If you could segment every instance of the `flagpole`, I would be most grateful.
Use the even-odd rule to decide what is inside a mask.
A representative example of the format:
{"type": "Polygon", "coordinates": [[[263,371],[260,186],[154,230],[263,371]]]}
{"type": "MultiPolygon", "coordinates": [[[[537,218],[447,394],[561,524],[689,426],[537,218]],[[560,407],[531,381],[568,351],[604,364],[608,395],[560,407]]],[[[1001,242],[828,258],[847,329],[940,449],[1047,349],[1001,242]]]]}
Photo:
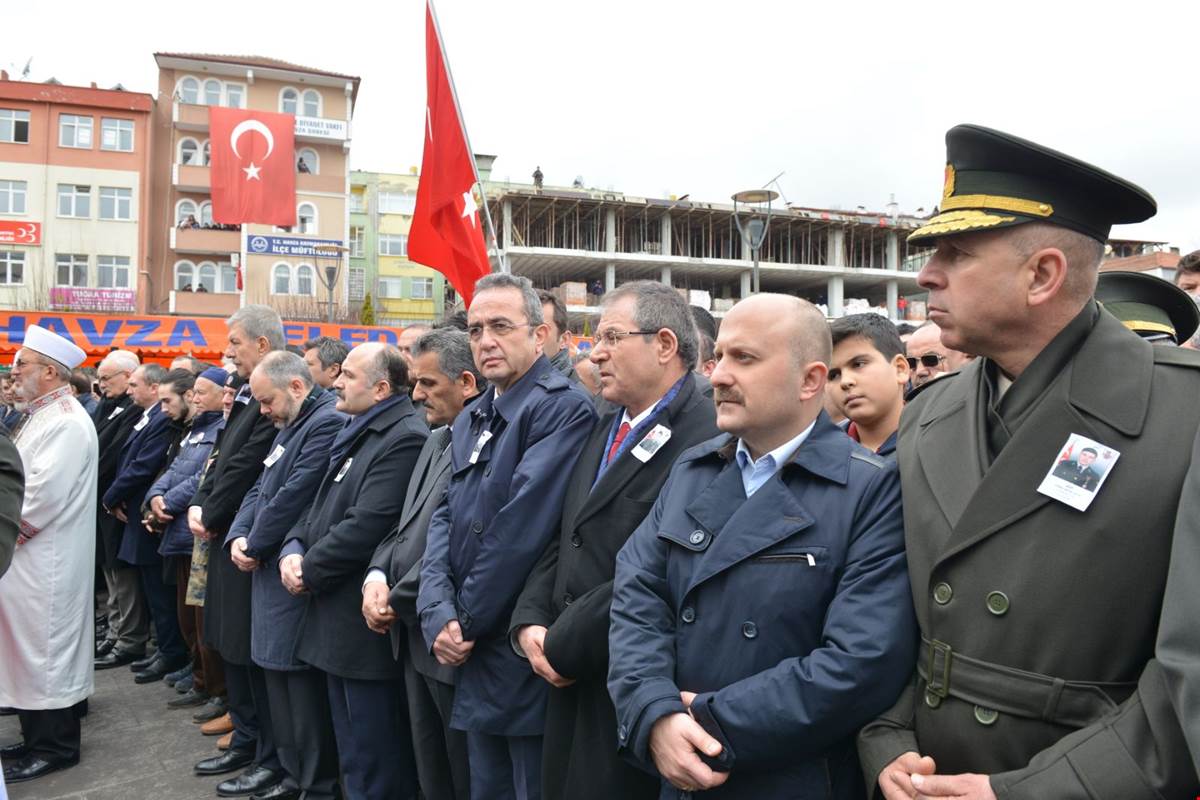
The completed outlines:
{"type": "Polygon", "coordinates": [[[479,185],[485,222],[493,242],[501,272],[510,272],[505,253],[501,249],[500,244],[490,212],[485,189],[480,179],[475,158],[457,95],[455,84],[450,67],[433,0],[426,0],[429,13],[435,28],[443,68],[446,73],[460,126],[469,152],[470,161],[476,181],[479,185]]]}

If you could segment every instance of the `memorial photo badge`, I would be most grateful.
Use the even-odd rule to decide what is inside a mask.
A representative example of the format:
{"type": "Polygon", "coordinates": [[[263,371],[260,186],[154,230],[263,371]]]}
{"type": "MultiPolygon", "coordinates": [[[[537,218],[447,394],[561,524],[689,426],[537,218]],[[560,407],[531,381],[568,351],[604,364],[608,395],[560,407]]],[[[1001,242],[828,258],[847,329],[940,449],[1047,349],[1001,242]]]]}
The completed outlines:
{"type": "Polygon", "coordinates": [[[1048,472],[1038,488],[1039,492],[1080,511],[1087,510],[1112,470],[1120,455],[1118,451],[1081,435],[1073,433],[1058,453],[1048,472]]]}

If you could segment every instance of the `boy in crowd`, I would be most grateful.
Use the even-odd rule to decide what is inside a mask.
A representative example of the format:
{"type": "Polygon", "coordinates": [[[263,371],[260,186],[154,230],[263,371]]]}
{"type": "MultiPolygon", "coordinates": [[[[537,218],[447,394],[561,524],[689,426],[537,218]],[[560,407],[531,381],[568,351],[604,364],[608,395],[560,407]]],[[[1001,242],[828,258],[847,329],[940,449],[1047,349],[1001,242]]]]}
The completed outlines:
{"type": "Polygon", "coordinates": [[[843,410],[850,423],[846,429],[849,436],[880,455],[894,458],[897,434],[909,372],[903,345],[894,324],[885,317],[872,313],[862,313],[839,318],[830,323],[833,346],[833,356],[827,384],[835,404],[843,410]]]}

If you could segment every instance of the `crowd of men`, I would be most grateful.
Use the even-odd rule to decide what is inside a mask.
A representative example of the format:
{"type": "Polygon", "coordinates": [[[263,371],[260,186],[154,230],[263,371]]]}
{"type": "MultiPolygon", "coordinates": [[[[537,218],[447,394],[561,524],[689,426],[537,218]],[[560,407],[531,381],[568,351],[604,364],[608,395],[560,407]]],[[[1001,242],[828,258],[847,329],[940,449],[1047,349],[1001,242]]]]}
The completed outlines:
{"type": "MultiPolygon", "coordinates": [[[[1193,577],[1200,560],[1200,472],[1191,470],[1200,422],[1200,356],[1180,346],[1200,328],[1200,312],[1182,291],[1156,279],[1096,280],[1110,225],[1151,217],[1155,201],[1137,186],[1037,144],[974,125],[950,130],[943,206],[909,239],[936,248],[920,275],[932,321],[903,332],[881,315],[858,314],[828,322],[814,305],[790,295],[754,294],[716,322],[661,282],[626,282],[605,295],[587,359],[572,357],[562,301],[507,273],[481,278],[468,311],[435,328],[408,327],[396,346],[317,338],[290,352],[276,312],[247,305],[230,317],[224,366],[179,359],[169,370],[114,350],[98,366],[101,401],[89,418],[68,384],[84,353],[67,340],[33,325],[14,364],[15,436],[0,438],[0,546],[0,570],[13,562],[0,584],[0,702],[20,713],[23,741],[2,748],[5,781],[28,781],[77,763],[93,669],[133,668],[132,683],[167,681],[222,750],[194,765],[198,776],[218,775],[217,795],[263,798],[840,798],[1186,798],[1200,791],[1200,642],[1193,577]],[[105,600],[93,631],[93,564],[100,563],[105,600]]],[[[1200,273],[1200,258],[1184,261],[1180,284],[1200,273]]]]}

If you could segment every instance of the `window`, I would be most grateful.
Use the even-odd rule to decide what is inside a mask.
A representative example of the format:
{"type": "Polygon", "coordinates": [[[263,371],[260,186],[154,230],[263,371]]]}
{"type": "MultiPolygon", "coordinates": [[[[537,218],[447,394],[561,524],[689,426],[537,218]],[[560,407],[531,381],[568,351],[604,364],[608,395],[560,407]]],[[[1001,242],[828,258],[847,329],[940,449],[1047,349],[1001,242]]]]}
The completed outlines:
{"type": "Polygon", "coordinates": [[[366,210],[366,205],[364,195],[361,193],[352,193],[350,196],[350,213],[364,213],[366,210]]]}
{"type": "Polygon", "coordinates": [[[11,143],[29,143],[30,112],[25,110],[5,109],[0,108],[0,142],[11,143]]]}
{"type": "Polygon", "coordinates": [[[379,209],[380,213],[412,214],[415,208],[415,196],[405,192],[379,192],[379,209]]]}
{"type": "Polygon", "coordinates": [[[98,288],[121,288],[126,289],[130,288],[130,258],[126,256],[98,256],[98,288]]]}
{"type": "Polygon", "coordinates": [[[0,285],[19,285],[23,283],[23,271],[25,260],[25,252],[10,252],[0,251],[0,285]]]}
{"type": "Polygon", "coordinates": [[[297,227],[296,232],[302,234],[315,235],[318,231],[317,212],[315,206],[310,203],[301,203],[297,209],[297,227]]]}
{"type": "Polygon", "coordinates": [[[193,201],[185,199],[177,203],[176,220],[176,225],[179,226],[189,222],[189,218],[196,218],[197,213],[197,206],[193,201]]]}
{"type": "Polygon", "coordinates": [[[186,77],[179,83],[178,92],[181,102],[188,104],[198,104],[199,100],[199,82],[194,78],[186,77]]]}
{"type": "Polygon", "coordinates": [[[25,214],[26,209],[27,186],[26,181],[0,180],[0,213],[9,214],[25,214]]]}
{"type": "Polygon", "coordinates": [[[88,256],[79,254],[56,254],[56,285],[66,287],[86,287],[88,283],[88,256]]]}
{"type": "Polygon", "coordinates": [[[314,295],[314,275],[312,266],[302,264],[296,268],[296,293],[300,295],[314,295]]]}
{"type": "Polygon", "coordinates": [[[306,90],[303,95],[303,115],[310,117],[320,117],[320,112],[321,98],[319,93],[315,90],[306,90]]]}
{"type": "Polygon", "coordinates": [[[198,292],[203,286],[203,290],[207,292],[214,292],[216,288],[217,269],[215,264],[211,262],[203,262],[198,265],[198,273],[197,284],[195,288],[198,292]]]}
{"type": "Polygon", "coordinates": [[[128,152],[132,152],[134,148],[134,124],[132,120],[111,118],[102,118],[102,128],[101,149],[128,152]]]}
{"type": "Polygon", "coordinates": [[[194,275],[194,265],[189,261],[180,261],[175,263],[175,291],[191,291],[193,287],[194,275]]]}
{"type": "Polygon", "coordinates": [[[361,227],[350,227],[350,257],[363,257],[365,249],[365,230],[361,227]]]}
{"type": "Polygon", "coordinates": [[[231,263],[223,263],[219,265],[219,280],[218,291],[224,293],[233,293],[237,291],[237,272],[231,263]]]}
{"type": "Polygon", "coordinates": [[[73,217],[86,218],[90,217],[90,186],[58,184],[58,217],[73,217]]]}
{"type": "Polygon", "coordinates": [[[179,152],[178,163],[184,165],[200,165],[200,159],[198,158],[199,146],[196,140],[189,137],[180,140],[179,145],[179,152]]]}
{"type": "Polygon", "coordinates": [[[128,188],[110,187],[99,187],[99,218],[103,220],[132,220],[132,190],[128,188]]]}
{"type": "Polygon", "coordinates": [[[273,268],[272,281],[272,294],[291,294],[291,270],[289,265],[284,263],[279,263],[273,268]]]}
{"type": "Polygon", "coordinates": [[[298,94],[296,90],[291,88],[285,88],[281,94],[281,99],[280,108],[282,113],[296,114],[298,106],[298,94]]]}
{"type": "Polygon", "coordinates": [[[211,201],[205,201],[200,204],[198,221],[202,226],[206,225],[210,225],[213,223],[212,212],[212,205],[211,201]]]}
{"type": "Polygon", "coordinates": [[[222,98],[222,85],[220,81],[213,79],[205,80],[204,87],[204,105],[220,106],[222,98]]]}
{"type": "Polygon", "coordinates": [[[403,296],[403,283],[401,278],[391,277],[379,278],[378,295],[383,298],[399,298],[403,296]]]}
{"type": "Polygon", "coordinates": [[[225,88],[226,94],[226,105],[231,108],[242,108],[245,91],[243,86],[239,84],[226,84],[225,88]]]}
{"type": "Polygon", "coordinates": [[[379,234],[379,254],[390,256],[407,256],[407,235],[395,234],[379,234]]]}
{"type": "Polygon", "coordinates": [[[92,117],[66,114],[60,114],[60,131],[59,146],[64,147],[90,149],[92,145],[92,131],[93,121],[92,117]]]}
{"type": "Polygon", "coordinates": [[[304,173],[319,174],[319,157],[315,150],[311,148],[305,148],[298,151],[296,168],[298,173],[304,173]]]}
{"type": "Polygon", "coordinates": [[[211,146],[209,140],[205,140],[202,147],[201,166],[209,166],[211,162],[211,146]]]}
{"type": "Polygon", "coordinates": [[[433,278],[412,278],[412,288],[411,297],[414,299],[432,299],[433,295],[433,278]]]}

